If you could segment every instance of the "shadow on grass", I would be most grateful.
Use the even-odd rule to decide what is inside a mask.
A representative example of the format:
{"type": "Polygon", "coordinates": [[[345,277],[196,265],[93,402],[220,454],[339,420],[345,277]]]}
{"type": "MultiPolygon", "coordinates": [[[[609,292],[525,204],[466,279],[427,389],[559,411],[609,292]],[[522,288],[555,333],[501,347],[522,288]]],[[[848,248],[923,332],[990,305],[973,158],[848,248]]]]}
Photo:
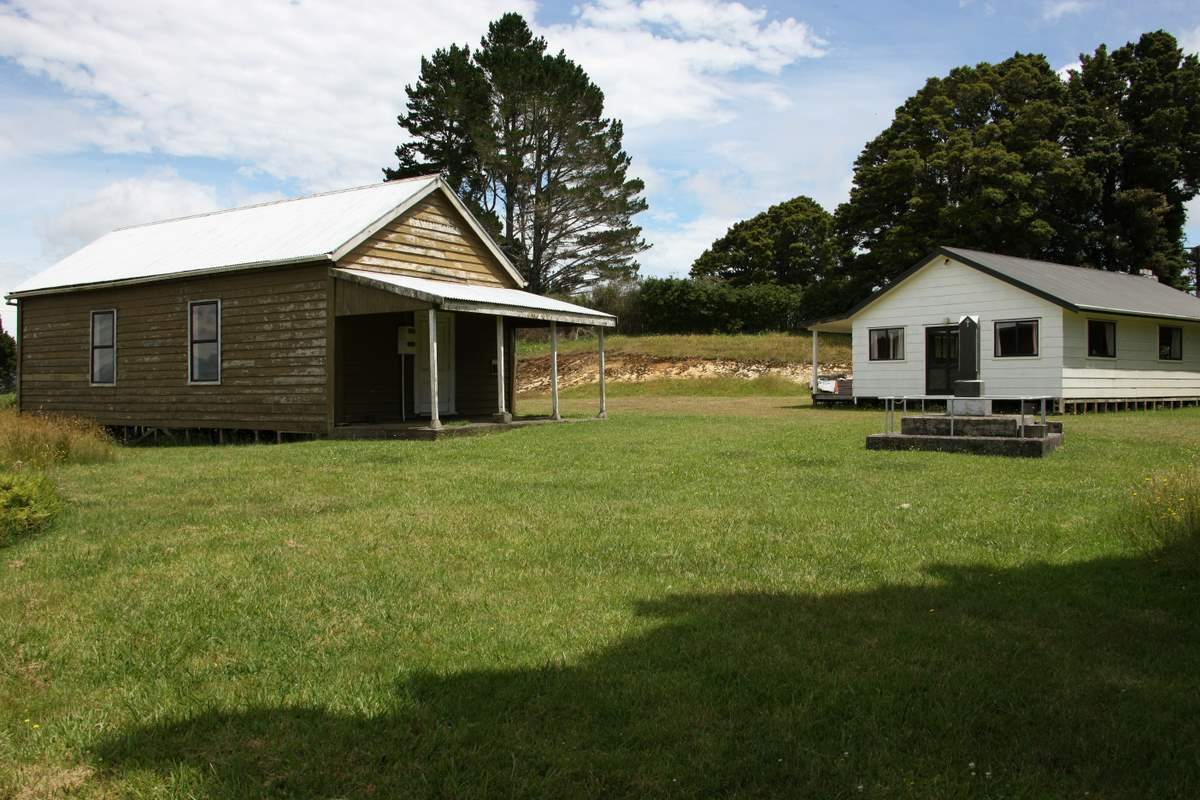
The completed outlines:
{"type": "Polygon", "coordinates": [[[134,731],[104,743],[97,752],[111,777],[146,769],[168,781],[192,774],[197,794],[219,798],[343,796],[746,796],[1079,797],[1195,797],[1200,790],[1200,613],[1196,573],[1166,571],[1158,558],[1107,559],[1065,566],[1036,565],[1018,569],[935,568],[928,586],[895,586],[842,595],[746,594],[677,597],[641,603],[636,610],[661,624],[573,666],[414,677],[395,686],[394,712],[372,718],[314,708],[266,708],[214,713],[134,731]]]}

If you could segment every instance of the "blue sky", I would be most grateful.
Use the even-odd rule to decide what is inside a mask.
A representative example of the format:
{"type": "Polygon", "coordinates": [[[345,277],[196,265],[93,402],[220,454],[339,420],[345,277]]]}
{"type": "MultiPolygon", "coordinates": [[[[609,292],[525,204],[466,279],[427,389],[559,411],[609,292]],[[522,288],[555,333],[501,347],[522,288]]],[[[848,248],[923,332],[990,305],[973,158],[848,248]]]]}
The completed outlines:
{"type": "MultiPolygon", "coordinates": [[[[864,143],[888,124],[895,107],[930,77],[958,65],[1005,58],[1015,51],[1044,53],[1056,68],[1068,65],[1103,41],[1117,47],[1147,30],[1167,28],[1191,51],[1200,50],[1200,6],[1194,2],[1119,2],[1071,0],[739,4],[717,0],[594,0],[577,4],[460,0],[450,4],[265,0],[251,4],[221,0],[200,4],[166,0],[0,0],[0,289],[6,290],[112,227],[377,180],[402,134],[393,122],[422,55],[453,41],[475,43],[489,21],[508,9],[522,12],[549,41],[582,64],[606,92],[609,112],[623,119],[635,173],[646,180],[651,210],[640,219],[654,248],[643,257],[643,274],[686,274],[692,260],[733,222],[789,197],[807,193],[830,209],[847,197],[853,160],[864,143]]],[[[1200,244],[1200,204],[1194,202],[1188,238],[1200,244]]]]}

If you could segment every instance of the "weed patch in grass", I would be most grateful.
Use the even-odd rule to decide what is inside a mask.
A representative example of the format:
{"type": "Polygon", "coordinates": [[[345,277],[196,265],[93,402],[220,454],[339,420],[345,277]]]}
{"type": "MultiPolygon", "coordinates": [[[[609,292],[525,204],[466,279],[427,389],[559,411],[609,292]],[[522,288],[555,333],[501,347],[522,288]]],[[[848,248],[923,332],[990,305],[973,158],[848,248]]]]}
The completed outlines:
{"type": "Polygon", "coordinates": [[[8,545],[23,537],[34,534],[44,529],[54,517],[60,506],[58,495],[49,479],[42,473],[34,471],[0,472],[0,546],[8,545]]]}
{"type": "Polygon", "coordinates": [[[115,459],[115,445],[103,428],[90,421],[81,418],[29,413],[20,415],[12,408],[0,410],[0,466],[44,468],[62,464],[82,464],[106,462],[115,459]]]}
{"type": "Polygon", "coordinates": [[[1144,552],[1156,555],[1159,559],[1175,569],[1200,573],[1200,469],[1193,466],[1157,472],[1145,478],[1131,492],[1121,518],[1124,532],[1132,543],[1144,552]]]}

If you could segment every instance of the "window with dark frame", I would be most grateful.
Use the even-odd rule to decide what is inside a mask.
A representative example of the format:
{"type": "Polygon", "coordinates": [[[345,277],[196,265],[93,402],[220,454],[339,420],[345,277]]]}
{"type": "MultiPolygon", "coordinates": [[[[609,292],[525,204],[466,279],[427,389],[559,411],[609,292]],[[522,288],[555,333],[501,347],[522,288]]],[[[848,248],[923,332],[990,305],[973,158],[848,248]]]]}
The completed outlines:
{"type": "Polygon", "coordinates": [[[189,383],[220,383],[220,300],[208,301],[193,301],[189,305],[189,383]]]}
{"type": "Polygon", "coordinates": [[[91,311],[90,382],[94,385],[114,385],[116,381],[115,334],[116,310],[91,311]]]}
{"type": "Polygon", "coordinates": [[[893,328],[870,329],[869,333],[870,361],[904,360],[904,330],[901,326],[893,328]]]}
{"type": "Polygon", "coordinates": [[[1182,327],[1159,326],[1159,360],[1182,360],[1182,345],[1183,331],[1182,327]]]}
{"type": "Polygon", "coordinates": [[[1039,325],[1038,320],[1015,320],[1013,321],[998,321],[994,323],[994,356],[998,358],[1015,357],[1036,357],[1038,353],[1038,341],[1039,325]]]}
{"type": "Polygon", "coordinates": [[[1087,327],[1087,352],[1089,357],[1116,358],[1115,336],[1116,322],[1101,320],[1088,320],[1087,327]]]}

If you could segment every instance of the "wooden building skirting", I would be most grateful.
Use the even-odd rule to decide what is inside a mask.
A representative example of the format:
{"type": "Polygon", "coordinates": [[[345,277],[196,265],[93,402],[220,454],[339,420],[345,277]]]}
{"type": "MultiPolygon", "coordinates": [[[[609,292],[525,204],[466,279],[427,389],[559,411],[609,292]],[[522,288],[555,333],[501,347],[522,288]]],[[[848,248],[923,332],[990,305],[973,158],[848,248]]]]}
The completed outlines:
{"type": "Polygon", "coordinates": [[[1200,396],[1188,397],[1128,398],[1065,398],[1060,401],[1060,412],[1064,414],[1077,414],[1128,411],[1142,411],[1200,406],[1200,396]]]}

